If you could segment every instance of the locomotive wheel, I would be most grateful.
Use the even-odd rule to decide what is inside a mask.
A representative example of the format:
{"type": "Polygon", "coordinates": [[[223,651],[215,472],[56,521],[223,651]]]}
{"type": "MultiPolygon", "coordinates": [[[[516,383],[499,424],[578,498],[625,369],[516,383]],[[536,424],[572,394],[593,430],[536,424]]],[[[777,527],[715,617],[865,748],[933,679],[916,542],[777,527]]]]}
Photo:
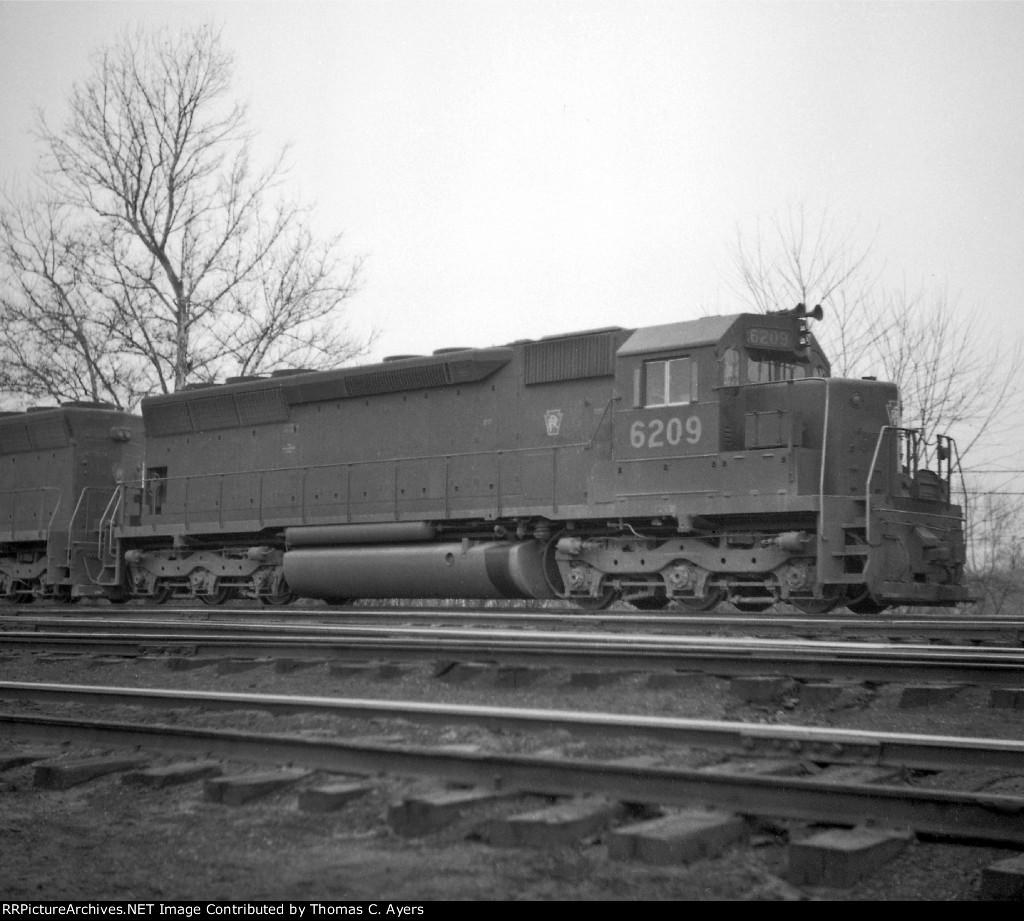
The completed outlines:
{"type": "Polygon", "coordinates": [[[725,599],[725,592],[721,589],[713,589],[702,596],[686,597],[677,596],[672,599],[684,609],[693,612],[705,612],[711,610],[725,599]]]}
{"type": "Polygon", "coordinates": [[[606,609],[619,598],[621,592],[617,589],[613,587],[606,587],[600,596],[574,596],[569,599],[581,609],[588,612],[594,612],[606,609]]]}
{"type": "Polygon", "coordinates": [[[654,595],[630,600],[630,604],[639,610],[659,610],[664,608],[668,605],[669,599],[663,595],[654,595]]]}
{"type": "Polygon", "coordinates": [[[229,587],[223,587],[212,593],[198,596],[202,602],[208,605],[221,605],[233,597],[235,593],[233,588],[229,587]]]}
{"type": "Polygon", "coordinates": [[[173,592],[172,588],[169,586],[159,586],[149,598],[148,600],[155,604],[165,604],[170,598],[173,592]]]}
{"type": "Polygon", "coordinates": [[[791,597],[788,601],[804,614],[814,616],[828,613],[844,602],[844,594],[841,588],[837,586],[827,586],[821,598],[801,598],[791,597]]]}
{"type": "Polygon", "coordinates": [[[880,613],[886,609],[887,605],[881,604],[873,600],[866,591],[864,593],[854,598],[845,601],[845,606],[851,613],[872,615],[880,613]]]}
{"type": "Polygon", "coordinates": [[[259,597],[261,601],[264,605],[271,606],[282,606],[291,604],[298,597],[293,593],[285,591],[279,593],[259,597]]]}

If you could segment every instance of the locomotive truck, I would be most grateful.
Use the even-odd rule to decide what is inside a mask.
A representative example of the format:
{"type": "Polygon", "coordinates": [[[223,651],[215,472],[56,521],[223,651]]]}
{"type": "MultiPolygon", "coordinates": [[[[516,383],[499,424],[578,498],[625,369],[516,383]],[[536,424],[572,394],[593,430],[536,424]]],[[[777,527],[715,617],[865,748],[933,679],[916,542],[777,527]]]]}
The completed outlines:
{"type": "MultiPolygon", "coordinates": [[[[830,378],[830,366],[808,325],[822,312],[790,311],[710,317],[636,329],[604,328],[487,348],[457,348],[331,371],[280,371],[259,379],[237,379],[144,400],[145,456],[140,478],[125,477],[95,523],[97,560],[71,577],[87,579],[75,592],[101,590],[114,599],[192,597],[216,604],[238,595],[276,604],[299,596],[339,603],[355,598],[561,598],[593,610],[622,598],[639,608],[709,609],[723,601],[752,612],[786,601],[809,613],[841,606],[868,613],[893,605],[951,605],[965,600],[963,511],[951,499],[958,463],[951,438],[925,444],[920,432],[900,426],[899,393],[890,382],[830,378]]],[[[21,593],[30,583],[8,579],[21,593]]]]}

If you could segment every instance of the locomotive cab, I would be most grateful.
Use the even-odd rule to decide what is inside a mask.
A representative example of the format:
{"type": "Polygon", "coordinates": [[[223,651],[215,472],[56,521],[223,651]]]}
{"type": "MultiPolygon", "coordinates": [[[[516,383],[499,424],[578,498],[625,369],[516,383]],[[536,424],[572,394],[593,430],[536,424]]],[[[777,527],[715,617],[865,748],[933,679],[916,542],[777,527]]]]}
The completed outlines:
{"type": "Polygon", "coordinates": [[[636,331],[619,349],[615,452],[615,505],[622,519],[630,521],[631,537],[561,542],[556,558],[571,593],[607,600],[611,584],[639,607],[658,607],[670,601],[701,611],[727,599],[742,610],[757,611],[783,600],[814,614],[843,603],[862,611],[878,610],[893,603],[947,604],[967,598],[961,585],[964,556],[961,509],[949,503],[954,445],[942,436],[936,454],[947,459],[937,470],[921,470],[924,446],[918,433],[899,427],[899,397],[895,385],[869,380],[831,379],[829,364],[808,327],[808,316],[821,319],[820,306],[809,316],[801,304],[794,310],[771,314],[716,317],[636,331]]]}

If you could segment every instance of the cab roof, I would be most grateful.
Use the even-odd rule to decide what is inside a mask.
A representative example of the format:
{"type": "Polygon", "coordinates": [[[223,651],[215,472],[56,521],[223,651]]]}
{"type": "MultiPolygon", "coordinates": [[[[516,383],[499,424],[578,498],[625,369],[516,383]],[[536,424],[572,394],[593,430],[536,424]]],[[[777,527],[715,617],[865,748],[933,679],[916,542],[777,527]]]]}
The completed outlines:
{"type": "Polygon", "coordinates": [[[634,331],[618,350],[620,356],[649,353],[664,350],[689,348],[717,344],[729,329],[734,325],[741,315],[703,317],[698,319],[640,328],[634,331]]]}

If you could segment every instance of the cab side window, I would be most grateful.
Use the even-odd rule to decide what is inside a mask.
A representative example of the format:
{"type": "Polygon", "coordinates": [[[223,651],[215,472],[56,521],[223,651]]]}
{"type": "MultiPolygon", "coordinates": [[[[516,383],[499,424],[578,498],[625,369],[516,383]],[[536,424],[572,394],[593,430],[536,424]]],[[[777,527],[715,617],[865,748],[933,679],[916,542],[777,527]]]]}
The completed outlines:
{"type": "Polygon", "coordinates": [[[146,470],[146,511],[150,514],[160,515],[166,499],[167,487],[167,467],[151,467],[146,470]]]}
{"type": "Polygon", "coordinates": [[[737,386],[741,383],[740,376],[740,358],[738,350],[734,348],[730,348],[725,351],[722,360],[723,382],[723,386],[737,386]]]}
{"type": "Polygon", "coordinates": [[[655,407],[677,405],[693,402],[696,398],[696,378],[697,364],[688,357],[645,362],[646,389],[644,406],[655,407]]]}

